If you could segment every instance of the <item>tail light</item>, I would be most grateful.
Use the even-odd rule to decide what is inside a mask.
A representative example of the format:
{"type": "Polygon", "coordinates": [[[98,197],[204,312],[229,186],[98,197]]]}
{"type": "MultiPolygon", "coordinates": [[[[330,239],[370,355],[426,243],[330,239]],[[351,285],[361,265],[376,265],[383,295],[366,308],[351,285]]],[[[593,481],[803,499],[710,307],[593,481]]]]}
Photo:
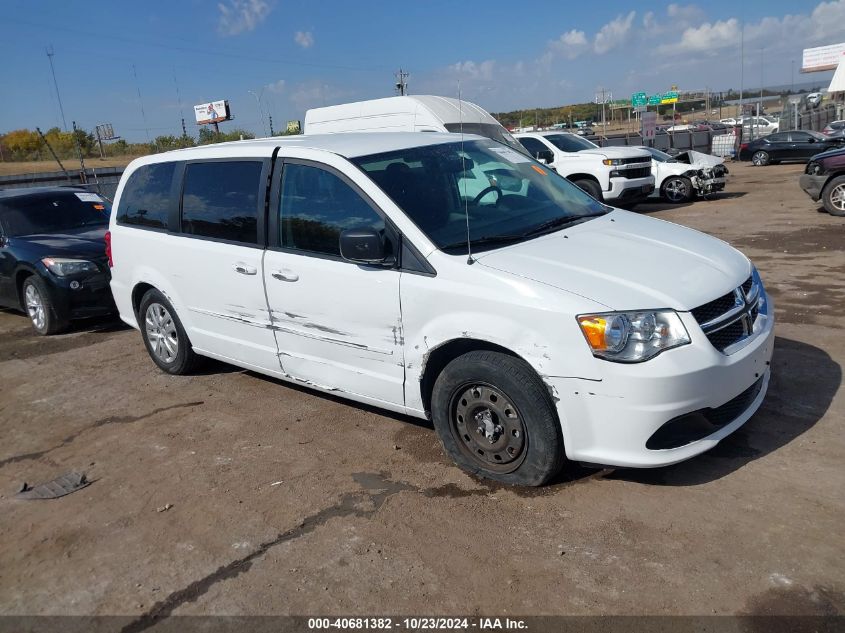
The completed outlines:
{"type": "Polygon", "coordinates": [[[108,265],[110,268],[113,267],[112,249],[111,240],[111,232],[107,230],[104,237],[105,245],[105,253],[107,257],[108,261],[108,265]]]}
{"type": "Polygon", "coordinates": [[[747,143],[742,143],[740,146],[740,151],[745,150],[747,149],[749,144],[747,143]]]}

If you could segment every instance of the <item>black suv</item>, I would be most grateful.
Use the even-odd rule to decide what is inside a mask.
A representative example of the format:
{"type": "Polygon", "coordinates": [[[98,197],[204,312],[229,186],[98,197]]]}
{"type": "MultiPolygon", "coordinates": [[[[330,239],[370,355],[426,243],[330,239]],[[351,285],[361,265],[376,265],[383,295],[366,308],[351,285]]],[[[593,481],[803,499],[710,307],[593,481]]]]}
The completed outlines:
{"type": "Polygon", "coordinates": [[[71,319],[106,315],[116,312],[109,286],[110,276],[105,245],[110,210],[108,203],[99,196],[82,189],[59,187],[0,190],[0,306],[23,310],[29,316],[36,331],[43,335],[58,333],[67,328],[71,319]]]}

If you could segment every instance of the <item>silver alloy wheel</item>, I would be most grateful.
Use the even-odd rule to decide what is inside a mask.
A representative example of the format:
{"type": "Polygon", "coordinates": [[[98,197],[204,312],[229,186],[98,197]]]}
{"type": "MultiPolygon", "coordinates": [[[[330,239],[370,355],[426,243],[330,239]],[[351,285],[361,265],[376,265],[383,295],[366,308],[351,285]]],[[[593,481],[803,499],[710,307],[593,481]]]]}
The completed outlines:
{"type": "Polygon", "coordinates": [[[178,354],[178,336],[175,321],[165,306],[159,303],[151,303],[146,310],[145,319],[145,329],[148,341],[153,352],[161,361],[168,364],[174,362],[178,354]]]}
{"type": "Polygon", "coordinates": [[[27,286],[25,293],[25,300],[27,312],[37,330],[44,330],[46,323],[46,314],[43,300],[39,291],[33,284],[27,286]]]}
{"type": "Polygon", "coordinates": [[[832,189],[829,196],[830,204],[839,211],[845,212],[845,183],[841,183],[832,189]]]}
{"type": "Polygon", "coordinates": [[[664,185],[664,192],[668,200],[672,202],[680,202],[686,200],[688,196],[688,188],[685,182],[678,178],[673,178],[664,185]]]}
{"type": "Polygon", "coordinates": [[[768,157],[767,153],[762,151],[758,151],[753,154],[752,159],[752,164],[756,166],[765,166],[768,162],[768,157]]]}

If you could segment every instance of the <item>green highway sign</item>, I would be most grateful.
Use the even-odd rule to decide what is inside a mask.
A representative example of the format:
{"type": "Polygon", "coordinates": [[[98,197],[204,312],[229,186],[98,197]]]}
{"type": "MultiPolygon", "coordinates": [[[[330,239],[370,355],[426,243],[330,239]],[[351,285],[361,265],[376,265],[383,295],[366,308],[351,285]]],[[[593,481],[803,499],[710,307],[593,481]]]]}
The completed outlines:
{"type": "Polygon", "coordinates": [[[648,97],[647,104],[650,105],[660,105],[661,101],[662,95],[658,94],[657,95],[653,95],[648,97]]]}
{"type": "Polygon", "coordinates": [[[647,97],[645,92],[632,93],[631,102],[632,107],[638,107],[645,106],[647,102],[647,97]]]}
{"type": "Polygon", "coordinates": [[[674,103],[678,102],[679,94],[677,91],[670,91],[662,94],[660,104],[674,103]]]}

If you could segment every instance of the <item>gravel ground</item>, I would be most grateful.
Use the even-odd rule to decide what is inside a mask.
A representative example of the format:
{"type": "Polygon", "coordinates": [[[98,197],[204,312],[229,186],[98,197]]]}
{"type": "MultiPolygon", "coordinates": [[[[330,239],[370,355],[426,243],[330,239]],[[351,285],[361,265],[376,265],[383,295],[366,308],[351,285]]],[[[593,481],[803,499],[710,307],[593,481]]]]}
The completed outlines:
{"type": "Polygon", "coordinates": [[[727,191],[713,200],[678,206],[646,204],[637,211],[706,231],[742,249],[758,266],[776,306],[778,323],[772,382],[765,404],[750,422],[707,454],[674,467],[651,470],[571,470],[543,489],[504,488],[463,475],[443,454],[431,426],[218,364],[191,378],[165,376],[150,362],[137,332],[112,323],[83,324],[71,333],[47,339],[34,336],[24,316],[0,312],[0,614],[120,614],[130,616],[181,614],[759,614],[845,614],[845,549],[841,546],[845,503],[842,368],[845,357],[845,220],[820,213],[797,185],[800,164],[759,168],[733,164],[727,191]],[[86,471],[93,485],[58,500],[27,502],[14,497],[23,482],[38,483],[72,470],[86,471]]]}

